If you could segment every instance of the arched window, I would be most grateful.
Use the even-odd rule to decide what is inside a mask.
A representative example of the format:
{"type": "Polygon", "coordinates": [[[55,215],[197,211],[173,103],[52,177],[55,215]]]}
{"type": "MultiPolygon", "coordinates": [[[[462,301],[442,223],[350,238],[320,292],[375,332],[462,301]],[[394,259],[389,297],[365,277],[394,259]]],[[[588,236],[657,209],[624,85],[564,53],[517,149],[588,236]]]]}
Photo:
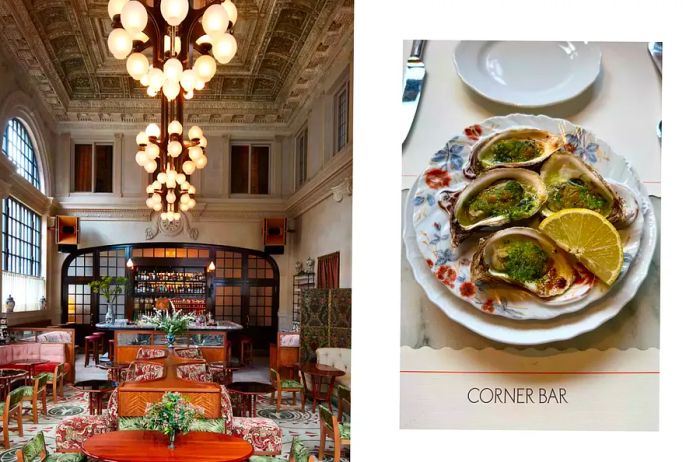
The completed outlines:
{"type": "Polygon", "coordinates": [[[38,189],[40,189],[40,182],[39,171],[35,153],[35,149],[28,131],[24,124],[18,118],[12,118],[7,124],[5,128],[2,147],[4,152],[17,167],[19,174],[30,182],[38,189]]]}

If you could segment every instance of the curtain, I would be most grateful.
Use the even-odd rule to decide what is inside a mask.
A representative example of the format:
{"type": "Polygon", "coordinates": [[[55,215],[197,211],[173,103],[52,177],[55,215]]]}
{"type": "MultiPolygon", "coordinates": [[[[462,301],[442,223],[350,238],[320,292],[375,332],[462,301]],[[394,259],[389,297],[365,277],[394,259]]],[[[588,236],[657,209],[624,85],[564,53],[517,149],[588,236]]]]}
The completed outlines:
{"type": "Polygon", "coordinates": [[[92,192],[92,145],[77,144],[75,145],[74,168],[74,191],[79,192],[92,192]]]}
{"type": "Polygon", "coordinates": [[[2,272],[2,311],[5,312],[5,302],[11,294],[15,302],[14,312],[41,310],[41,305],[40,299],[45,295],[45,279],[7,272],[2,272]]]}
{"type": "Polygon", "coordinates": [[[325,255],[318,258],[318,280],[317,287],[330,289],[335,288],[339,288],[339,269],[340,253],[336,252],[331,254],[325,255]]]}

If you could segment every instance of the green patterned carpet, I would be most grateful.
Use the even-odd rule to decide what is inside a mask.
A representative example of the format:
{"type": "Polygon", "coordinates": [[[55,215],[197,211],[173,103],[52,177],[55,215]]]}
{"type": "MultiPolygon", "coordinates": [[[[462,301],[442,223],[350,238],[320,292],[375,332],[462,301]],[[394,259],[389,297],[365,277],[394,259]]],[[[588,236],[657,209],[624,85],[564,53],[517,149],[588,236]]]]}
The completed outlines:
{"type": "MultiPolygon", "coordinates": [[[[9,431],[11,447],[9,450],[2,449],[0,453],[0,462],[16,462],[15,452],[17,448],[33,437],[39,431],[43,431],[50,451],[53,452],[55,443],[55,428],[62,419],[72,416],[88,414],[88,403],[86,394],[69,386],[65,386],[65,399],[61,399],[55,405],[49,398],[48,403],[48,415],[40,414],[39,424],[33,424],[31,418],[31,407],[29,403],[25,403],[24,416],[24,437],[19,437],[17,431],[9,431]]],[[[288,401],[283,400],[283,406],[278,414],[274,405],[270,404],[269,399],[260,400],[257,407],[258,416],[273,419],[283,430],[283,457],[287,458],[292,438],[297,435],[317,456],[319,439],[319,418],[318,413],[312,413],[310,403],[306,407],[306,412],[301,412],[298,402],[296,406],[291,407],[291,396],[288,401]]],[[[327,439],[326,448],[326,461],[332,461],[332,454],[329,450],[332,446],[332,442],[327,439]]],[[[348,448],[343,448],[344,462],[349,462],[349,455],[348,448]]]]}

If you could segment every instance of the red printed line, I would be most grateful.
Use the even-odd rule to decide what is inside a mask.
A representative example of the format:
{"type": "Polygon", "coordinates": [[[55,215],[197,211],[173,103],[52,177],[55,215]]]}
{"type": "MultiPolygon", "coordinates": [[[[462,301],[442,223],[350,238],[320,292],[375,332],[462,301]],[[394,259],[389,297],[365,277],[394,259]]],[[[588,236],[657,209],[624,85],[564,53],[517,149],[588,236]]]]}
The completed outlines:
{"type": "Polygon", "coordinates": [[[400,373],[411,374],[474,374],[497,375],[659,375],[660,371],[445,371],[423,370],[401,370],[400,373]]]}

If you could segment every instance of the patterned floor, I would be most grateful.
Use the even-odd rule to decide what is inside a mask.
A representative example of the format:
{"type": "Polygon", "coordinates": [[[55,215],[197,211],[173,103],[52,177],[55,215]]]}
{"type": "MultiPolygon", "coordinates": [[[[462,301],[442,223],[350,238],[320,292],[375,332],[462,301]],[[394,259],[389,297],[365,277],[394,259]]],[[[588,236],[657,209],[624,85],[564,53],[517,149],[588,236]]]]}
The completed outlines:
{"type": "MultiPolygon", "coordinates": [[[[38,424],[32,424],[31,419],[31,408],[25,405],[24,436],[20,438],[16,431],[10,431],[11,449],[0,452],[0,462],[16,462],[15,452],[17,448],[33,437],[39,431],[43,431],[49,448],[53,452],[55,441],[55,427],[63,418],[88,413],[87,394],[69,386],[65,386],[65,398],[54,404],[49,398],[47,415],[40,415],[38,424]]],[[[302,412],[299,405],[291,406],[291,395],[288,400],[284,400],[279,414],[267,398],[259,401],[257,408],[258,416],[270,418],[276,421],[283,430],[283,457],[287,458],[292,438],[297,435],[317,456],[319,439],[319,418],[318,413],[312,413],[310,404],[306,406],[306,410],[302,412]]],[[[343,462],[349,462],[349,451],[344,448],[344,455],[343,462]]],[[[326,449],[326,461],[333,460],[326,449]]],[[[326,446],[332,448],[332,442],[328,440],[326,446]]]]}

